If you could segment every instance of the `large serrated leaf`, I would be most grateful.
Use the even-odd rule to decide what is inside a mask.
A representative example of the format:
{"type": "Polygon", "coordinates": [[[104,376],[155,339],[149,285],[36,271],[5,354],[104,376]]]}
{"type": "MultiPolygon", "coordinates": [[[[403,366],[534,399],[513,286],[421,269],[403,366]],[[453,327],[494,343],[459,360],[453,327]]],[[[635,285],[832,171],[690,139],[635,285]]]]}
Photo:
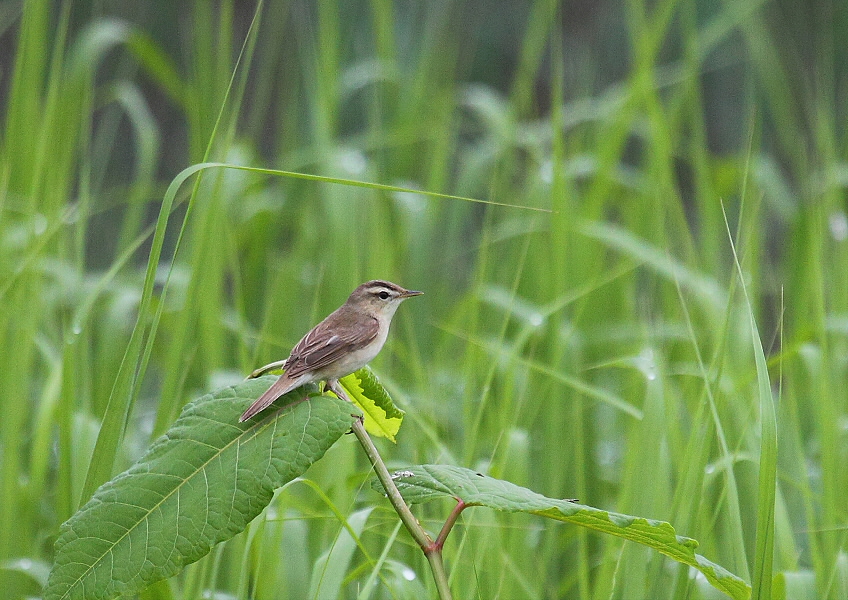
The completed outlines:
{"type": "Polygon", "coordinates": [[[277,411],[269,411],[264,419],[238,423],[239,414],[276,378],[262,377],[208,394],[188,404],[171,428],[155,442],[137,463],[99,488],[90,501],[64,524],[56,544],[56,559],[43,595],[46,600],[103,600],[139,591],[153,582],[176,574],[182,567],[203,557],[214,545],[242,531],[269,503],[275,490],[301,474],[351,427],[356,409],[348,403],[331,396],[315,396],[304,402],[302,390],[279,399],[278,405],[291,404],[277,411]]]}
{"type": "Polygon", "coordinates": [[[387,438],[393,442],[400,428],[405,412],[394,405],[389,395],[368,366],[340,379],[340,383],[348,394],[350,400],[356,404],[365,414],[364,425],[367,432],[373,435],[387,438]]]}
{"type": "MultiPolygon", "coordinates": [[[[552,499],[506,481],[488,477],[465,468],[443,465],[419,465],[393,474],[392,478],[406,501],[412,503],[422,503],[439,498],[450,497],[461,501],[470,506],[484,506],[510,512],[523,512],[572,523],[643,544],[701,572],[713,586],[737,600],[747,600],[751,592],[750,586],[737,576],[694,552],[698,544],[696,540],[678,535],[670,523],[605,511],[566,500],[552,499]]],[[[382,485],[375,479],[371,484],[375,490],[383,492],[382,485]]]]}

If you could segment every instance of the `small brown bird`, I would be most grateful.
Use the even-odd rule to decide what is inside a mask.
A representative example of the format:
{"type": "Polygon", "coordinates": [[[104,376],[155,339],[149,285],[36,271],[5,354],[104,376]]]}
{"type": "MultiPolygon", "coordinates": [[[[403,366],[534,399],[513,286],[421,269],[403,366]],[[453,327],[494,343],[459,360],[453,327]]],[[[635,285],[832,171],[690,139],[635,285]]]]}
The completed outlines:
{"type": "Polygon", "coordinates": [[[392,318],[400,303],[407,298],[420,295],[424,292],[408,290],[388,281],[372,280],[361,285],[354,290],[344,304],[312,329],[300,340],[286,360],[283,375],[241,415],[239,422],[245,421],[271,405],[277,398],[303,385],[320,381],[326,381],[331,390],[336,386],[337,380],[363,367],[378,354],[386,340],[392,318]]]}

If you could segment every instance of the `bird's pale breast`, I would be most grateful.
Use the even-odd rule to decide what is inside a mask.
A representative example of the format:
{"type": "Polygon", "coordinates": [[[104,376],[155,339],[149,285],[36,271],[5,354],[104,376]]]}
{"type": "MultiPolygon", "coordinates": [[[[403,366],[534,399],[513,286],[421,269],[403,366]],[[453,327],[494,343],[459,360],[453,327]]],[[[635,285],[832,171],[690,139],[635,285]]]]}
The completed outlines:
{"type": "Polygon", "coordinates": [[[379,329],[377,335],[371,343],[359,349],[347,353],[337,360],[323,368],[317,373],[313,381],[332,379],[337,379],[345,376],[363,367],[378,355],[386,340],[389,329],[388,323],[383,323],[379,329]]]}

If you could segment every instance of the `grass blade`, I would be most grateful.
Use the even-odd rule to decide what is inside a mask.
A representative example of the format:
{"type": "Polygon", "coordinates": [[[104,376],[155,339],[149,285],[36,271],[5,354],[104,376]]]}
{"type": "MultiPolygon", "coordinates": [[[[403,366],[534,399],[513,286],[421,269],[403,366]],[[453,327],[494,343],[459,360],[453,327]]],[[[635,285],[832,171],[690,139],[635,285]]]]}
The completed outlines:
{"type": "Polygon", "coordinates": [[[745,279],[725,214],[725,221],[744,298],[746,311],[749,321],[756,367],[758,396],[761,422],[756,539],[752,584],[753,600],[771,600],[772,594],[774,548],[777,459],[777,427],[775,406],[766,362],[762,344],[745,282],[745,279]]]}

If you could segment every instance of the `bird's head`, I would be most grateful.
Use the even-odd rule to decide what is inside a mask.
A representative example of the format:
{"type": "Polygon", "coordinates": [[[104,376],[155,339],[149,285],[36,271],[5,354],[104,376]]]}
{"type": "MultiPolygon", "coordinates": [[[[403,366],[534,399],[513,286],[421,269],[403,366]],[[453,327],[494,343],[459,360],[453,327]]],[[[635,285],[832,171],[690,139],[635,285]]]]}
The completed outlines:
{"type": "Polygon", "coordinates": [[[351,294],[346,303],[357,310],[371,314],[377,317],[391,318],[401,302],[407,298],[424,294],[419,291],[408,290],[396,284],[382,280],[371,280],[357,287],[351,294]]]}

